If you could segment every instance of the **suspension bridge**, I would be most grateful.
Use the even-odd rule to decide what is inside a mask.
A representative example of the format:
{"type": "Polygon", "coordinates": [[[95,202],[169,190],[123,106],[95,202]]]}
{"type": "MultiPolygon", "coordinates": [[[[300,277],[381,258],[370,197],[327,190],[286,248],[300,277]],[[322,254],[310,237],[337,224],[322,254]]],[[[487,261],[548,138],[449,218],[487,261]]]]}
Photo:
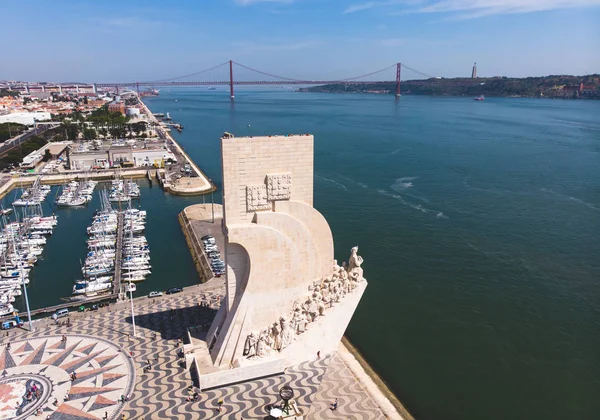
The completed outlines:
{"type": "MultiPolygon", "coordinates": [[[[114,88],[118,90],[124,88],[135,88],[139,91],[140,87],[201,86],[229,86],[229,92],[232,99],[235,95],[235,86],[280,85],[302,85],[353,84],[369,83],[380,84],[395,84],[395,92],[398,97],[400,93],[402,71],[408,71],[421,78],[432,79],[432,76],[401,63],[396,63],[378,70],[356,76],[330,80],[316,79],[300,79],[282,76],[256,69],[233,60],[230,60],[217,65],[200,71],[166,79],[147,81],[117,82],[106,82],[90,84],[45,84],[32,86],[28,84],[23,86],[11,86],[16,90],[33,90],[52,91],[59,90],[61,94],[64,89],[75,89],[79,92],[85,92],[91,89],[96,93],[98,88],[114,88]]],[[[411,85],[418,84],[424,80],[410,80],[411,85]]]]}

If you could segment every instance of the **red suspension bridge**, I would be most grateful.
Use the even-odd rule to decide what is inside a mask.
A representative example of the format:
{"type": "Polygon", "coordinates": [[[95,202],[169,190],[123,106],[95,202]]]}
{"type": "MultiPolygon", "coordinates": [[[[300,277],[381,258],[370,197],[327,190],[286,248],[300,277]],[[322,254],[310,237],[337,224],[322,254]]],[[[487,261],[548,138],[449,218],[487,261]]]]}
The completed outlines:
{"type": "MultiPolygon", "coordinates": [[[[311,85],[344,84],[348,85],[361,83],[386,84],[395,84],[395,93],[399,96],[401,82],[402,70],[407,70],[421,78],[432,78],[432,76],[401,63],[397,63],[376,71],[352,77],[331,80],[313,79],[299,79],[282,76],[259,70],[235,61],[228,61],[201,71],[166,79],[147,81],[123,82],[108,82],[89,84],[44,84],[17,86],[11,87],[16,90],[46,90],[50,91],[59,90],[61,94],[64,89],[77,89],[77,92],[93,89],[97,94],[97,88],[135,88],[139,91],[139,87],[178,86],[228,86],[231,98],[235,97],[234,86],[269,85],[311,85]]],[[[419,83],[413,80],[411,84],[419,83]]]]}
{"type": "MultiPolygon", "coordinates": [[[[155,86],[204,86],[229,85],[231,99],[234,98],[234,86],[249,85],[314,85],[337,84],[378,83],[395,83],[396,87],[396,94],[400,95],[401,74],[403,65],[398,63],[376,71],[354,77],[332,80],[296,79],[277,75],[259,70],[231,60],[213,67],[197,72],[168,79],[140,82],[118,83],[99,83],[95,85],[98,87],[114,87],[118,88],[127,87],[136,87],[155,86]],[[228,67],[228,79],[226,80],[215,78],[211,80],[188,80],[191,78],[218,70],[228,67]],[[234,66],[246,70],[263,78],[269,78],[264,80],[239,80],[234,77],[234,66]],[[395,68],[395,80],[374,80],[368,78],[378,75],[382,75],[395,68]]],[[[404,68],[409,70],[423,77],[429,78],[433,77],[429,75],[404,65],[404,68]]]]}

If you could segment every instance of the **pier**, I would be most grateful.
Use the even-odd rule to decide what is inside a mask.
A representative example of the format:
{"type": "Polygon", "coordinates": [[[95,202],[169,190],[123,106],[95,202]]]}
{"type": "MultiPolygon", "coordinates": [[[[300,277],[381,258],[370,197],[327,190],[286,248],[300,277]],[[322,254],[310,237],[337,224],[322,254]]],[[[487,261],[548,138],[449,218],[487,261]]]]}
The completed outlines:
{"type": "Polygon", "coordinates": [[[123,244],[124,222],[124,216],[123,212],[118,212],[117,219],[118,223],[117,228],[117,240],[115,258],[114,272],[113,281],[113,294],[118,295],[122,292],[121,287],[121,280],[122,248],[123,244]]]}

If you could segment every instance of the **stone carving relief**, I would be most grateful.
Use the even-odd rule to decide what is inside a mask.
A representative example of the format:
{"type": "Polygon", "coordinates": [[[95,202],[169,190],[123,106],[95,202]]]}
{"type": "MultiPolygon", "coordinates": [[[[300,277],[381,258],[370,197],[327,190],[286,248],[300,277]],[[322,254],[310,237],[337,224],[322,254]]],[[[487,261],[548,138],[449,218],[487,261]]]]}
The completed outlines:
{"type": "Polygon", "coordinates": [[[291,193],[292,179],[290,173],[284,173],[282,174],[275,174],[267,175],[267,180],[266,180],[268,199],[270,201],[283,200],[287,200],[291,198],[291,193]]]}
{"type": "Polygon", "coordinates": [[[263,210],[270,210],[272,206],[271,202],[279,200],[289,200],[291,196],[292,179],[290,173],[284,173],[280,174],[276,174],[266,175],[265,185],[250,185],[246,186],[246,199],[247,211],[251,212],[263,210]]]}
{"type": "Polygon", "coordinates": [[[266,210],[271,209],[271,205],[267,198],[267,191],[265,185],[255,185],[251,186],[246,186],[246,198],[247,210],[250,211],[266,210]]]}
{"type": "Polygon", "coordinates": [[[252,332],[247,336],[244,348],[243,355],[248,358],[262,358],[270,355],[272,351],[281,351],[291,344],[296,336],[304,332],[321,316],[325,316],[327,309],[331,308],[348,294],[355,290],[359,283],[364,280],[362,266],[363,258],[358,255],[358,246],[352,248],[348,264],[344,262],[341,267],[337,264],[337,260],[333,261],[332,275],[314,283],[309,289],[308,296],[298,299],[294,305],[290,314],[283,315],[276,322],[264,329],[258,334],[252,332]]]}

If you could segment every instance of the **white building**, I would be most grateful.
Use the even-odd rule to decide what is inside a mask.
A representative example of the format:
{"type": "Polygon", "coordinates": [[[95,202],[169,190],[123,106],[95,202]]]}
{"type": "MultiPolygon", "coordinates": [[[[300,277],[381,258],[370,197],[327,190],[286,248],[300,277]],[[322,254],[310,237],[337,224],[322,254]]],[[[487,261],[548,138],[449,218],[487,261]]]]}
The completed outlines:
{"type": "Polygon", "coordinates": [[[30,126],[34,125],[36,121],[47,121],[51,120],[51,114],[48,112],[19,112],[15,113],[0,115],[0,124],[9,122],[21,124],[30,126]]]}
{"type": "Polygon", "coordinates": [[[140,109],[136,107],[130,107],[126,108],[126,115],[129,117],[139,117],[140,115],[140,109]]]}

